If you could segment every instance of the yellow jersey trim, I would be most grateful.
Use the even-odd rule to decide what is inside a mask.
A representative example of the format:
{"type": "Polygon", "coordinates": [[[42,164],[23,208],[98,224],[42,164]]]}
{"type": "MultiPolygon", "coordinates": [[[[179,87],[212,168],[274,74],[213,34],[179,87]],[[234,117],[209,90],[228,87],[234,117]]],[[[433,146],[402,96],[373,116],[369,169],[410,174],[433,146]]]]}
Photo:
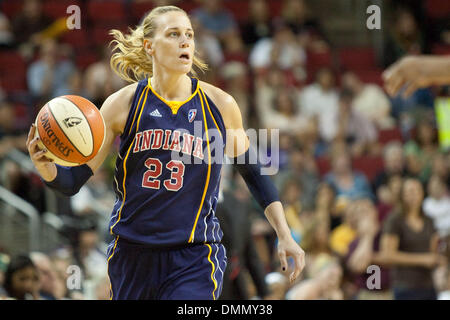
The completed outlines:
{"type": "Polygon", "coordinates": [[[197,94],[199,90],[199,82],[197,81],[196,89],[194,91],[188,99],[184,101],[169,101],[165,99],[156,92],[151,85],[151,82],[149,77],[148,80],[148,84],[147,85],[151,90],[154,95],[168,106],[171,110],[173,115],[177,114],[178,111],[180,107],[188,102],[197,95],[197,94]]]}
{"type": "Polygon", "coordinates": [[[215,292],[217,289],[217,283],[213,276],[215,272],[215,266],[211,259],[212,249],[210,245],[209,244],[205,244],[209,249],[208,260],[211,264],[212,266],[211,277],[210,275],[212,282],[213,280],[214,285],[214,289],[212,293],[213,299],[214,300],[216,300],[215,296],[215,292]]]}
{"type": "Polygon", "coordinates": [[[203,118],[205,126],[205,131],[207,144],[208,156],[208,167],[206,180],[205,185],[202,196],[201,201],[196,217],[188,242],[191,243],[194,241],[194,235],[197,223],[203,206],[206,194],[209,184],[211,168],[211,155],[209,141],[208,127],[207,124],[206,115],[203,102],[201,95],[199,95],[202,108],[203,118]]]}
{"type": "MultiPolygon", "coordinates": [[[[115,250],[118,242],[119,236],[117,236],[115,241],[113,249],[111,255],[108,257],[107,262],[107,273],[109,277],[109,263],[110,259],[114,256],[115,250]]],[[[113,293],[111,281],[110,282],[110,300],[114,299],[113,298],[113,293]]]]}
{"type": "MultiPolygon", "coordinates": [[[[126,167],[126,163],[131,150],[133,147],[135,136],[134,136],[132,141],[128,149],[123,161],[123,169],[124,171],[123,176],[123,180],[122,184],[123,188],[123,197],[121,206],[118,213],[118,218],[116,222],[111,226],[110,231],[111,235],[113,233],[113,229],[118,222],[119,222],[121,218],[121,214],[126,198],[126,187],[125,185],[127,173],[126,167]]],[[[149,89],[147,88],[148,89],[144,90],[146,92],[144,100],[141,106],[141,109],[138,118],[137,123],[136,132],[138,131],[142,113],[148,96],[148,93],[149,89]]]]}
{"type": "Polygon", "coordinates": [[[222,138],[223,138],[223,135],[213,115],[209,106],[209,104],[206,98],[206,96],[203,89],[200,88],[201,93],[205,101],[207,107],[212,119],[213,119],[213,121],[219,132],[222,138]]]}

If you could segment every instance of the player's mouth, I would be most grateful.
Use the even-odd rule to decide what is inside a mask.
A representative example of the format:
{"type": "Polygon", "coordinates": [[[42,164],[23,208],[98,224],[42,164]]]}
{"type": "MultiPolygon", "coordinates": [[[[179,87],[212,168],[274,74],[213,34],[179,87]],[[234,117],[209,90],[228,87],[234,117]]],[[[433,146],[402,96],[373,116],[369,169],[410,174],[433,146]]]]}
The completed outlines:
{"type": "Polygon", "coordinates": [[[180,55],[179,58],[181,60],[186,63],[189,63],[190,61],[190,55],[188,53],[184,53],[180,55]]]}

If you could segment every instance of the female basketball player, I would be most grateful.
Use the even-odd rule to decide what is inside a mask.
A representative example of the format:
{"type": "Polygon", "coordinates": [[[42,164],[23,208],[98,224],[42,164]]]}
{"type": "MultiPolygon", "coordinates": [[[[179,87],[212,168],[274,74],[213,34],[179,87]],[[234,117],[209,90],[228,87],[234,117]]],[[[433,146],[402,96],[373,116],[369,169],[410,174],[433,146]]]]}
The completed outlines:
{"type": "MultiPolygon", "coordinates": [[[[116,201],[110,223],[110,232],[116,236],[108,251],[108,271],[111,282],[111,299],[217,299],[221,293],[223,272],[226,266],[225,247],[220,243],[222,232],[214,213],[217,202],[221,164],[212,158],[224,153],[232,158],[251,159],[253,152],[243,128],[239,107],[230,95],[211,85],[188,76],[193,64],[201,69],[207,67],[195,54],[194,32],[187,14],[176,6],[156,7],[149,13],[138,27],[127,36],[113,29],[115,52],[111,59],[111,66],[121,77],[133,83],[108,97],[101,108],[106,126],[105,141],[97,156],[85,165],[69,168],[56,165],[44,156],[47,151],[38,149],[33,126],[30,130],[27,144],[31,159],[47,185],[67,195],[74,195],[101,164],[107,156],[116,137],[120,135],[120,148],[116,163],[115,182],[116,201]],[[181,161],[173,156],[181,153],[191,161],[181,161]],[[225,142],[221,149],[212,140],[225,142]]],[[[292,238],[276,190],[268,177],[260,174],[260,164],[248,164],[235,164],[252,193],[264,209],[265,214],[278,235],[278,252],[283,271],[287,270],[287,256],[291,256],[296,264],[289,278],[293,282],[304,268],[304,252],[292,238]]]]}

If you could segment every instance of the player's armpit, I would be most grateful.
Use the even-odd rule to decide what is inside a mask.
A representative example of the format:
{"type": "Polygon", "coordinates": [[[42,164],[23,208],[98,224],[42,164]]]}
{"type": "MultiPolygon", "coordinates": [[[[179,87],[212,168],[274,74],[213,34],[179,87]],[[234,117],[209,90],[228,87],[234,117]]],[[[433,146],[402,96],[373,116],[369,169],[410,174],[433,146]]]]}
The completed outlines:
{"type": "Polygon", "coordinates": [[[100,110],[105,122],[105,136],[103,144],[95,158],[94,158],[86,164],[92,169],[93,173],[100,167],[110,152],[116,137],[122,133],[125,126],[134,93],[136,89],[137,83],[127,86],[114,93],[105,100],[100,110]]]}

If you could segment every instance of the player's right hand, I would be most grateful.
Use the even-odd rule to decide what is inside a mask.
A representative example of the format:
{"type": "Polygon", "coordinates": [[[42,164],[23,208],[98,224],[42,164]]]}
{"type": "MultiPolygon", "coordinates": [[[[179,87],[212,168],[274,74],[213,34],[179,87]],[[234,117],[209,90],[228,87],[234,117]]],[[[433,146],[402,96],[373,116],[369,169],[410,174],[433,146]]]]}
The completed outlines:
{"type": "Polygon", "coordinates": [[[38,147],[39,137],[35,136],[36,127],[33,122],[29,131],[26,143],[27,150],[34,165],[43,179],[47,181],[52,181],[56,177],[57,171],[56,166],[53,162],[53,160],[45,156],[48,151],[45,149],[42,150],[38,147]]]}

